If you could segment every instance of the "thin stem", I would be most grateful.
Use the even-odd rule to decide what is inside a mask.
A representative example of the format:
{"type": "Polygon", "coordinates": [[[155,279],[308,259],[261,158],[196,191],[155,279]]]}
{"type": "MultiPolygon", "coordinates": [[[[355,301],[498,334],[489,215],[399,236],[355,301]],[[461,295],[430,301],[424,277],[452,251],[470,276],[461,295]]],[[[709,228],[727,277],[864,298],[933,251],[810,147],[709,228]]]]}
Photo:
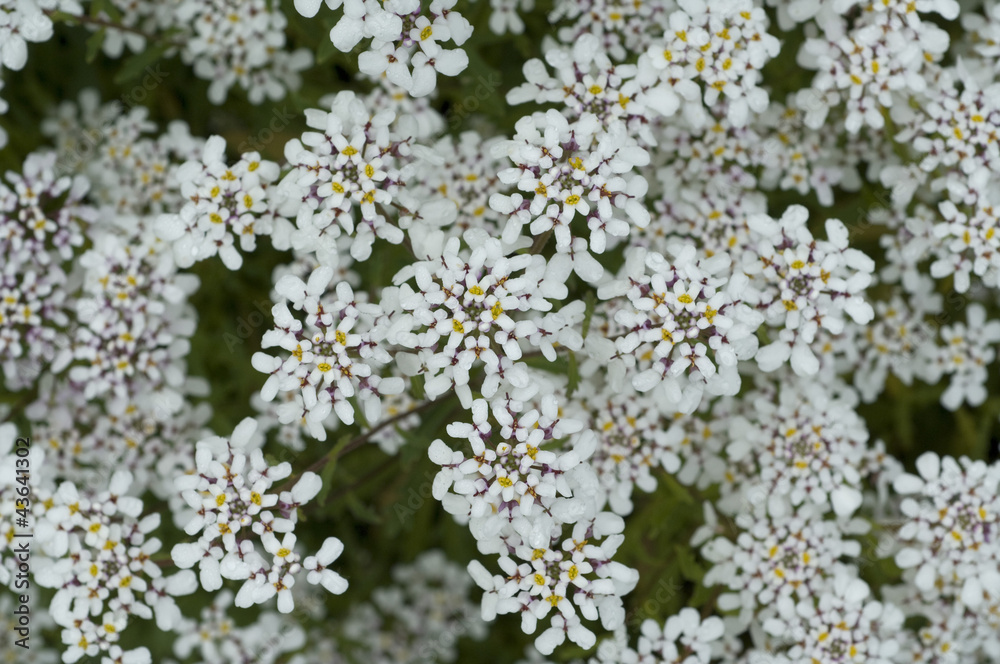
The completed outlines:
{"type": "MultiPolygon", "coordinates": [[[[440,403],[442,400],[431,400],[384,420],[372,428],[354,438],[337,453],[336,458],[340,458],[368,442],[371,437],[380,431],[411,415],[425,410],[431,406],[440,403]]],[[[305,472],[321,472],[327,463],[334,458],[333,453],[335,447],[331,449],[301,473],[289,478],[279,491],[289,490],[305,472]]]]}
{"type": "Polygon", "coordinates": [[[352,493],[353,491],[366,484],[372,479],[380,474],[392,465],[398,460],[398,456],[390,456],[377,466],[373,468],[358,480],[332,495],[327,498],[327,503],[334,502],[352,493]]]}
{"type": "MultiPolygon", "coordinates": [[[[412,246],[411,241],[406,231],[400,228],[396,222],[391,217],[388,212],[382,204],[376,202],[376,209],[383,217],[387,223],[399,229],[403,234],[402,246],[407,249],[412,257],[417,258],[412,246]]],[[[411,214],[408,211],[395,203],[390,203],[401,213],[411,214]]]]}
{"type": "Polygon", "coordinates": [[[160,37],[148,33],[140,29],[125,25],[101,18],[84,15],[78,15],[56,10],[43,10],[45,14],[55,21],[73,22],[78,23],[113,29],[141,36],[150,41],[157,41],[160,37]]]}
{"type": "Polygon", "coordinates": [[[704,620],[710,616],[715,610],[717,601],[724,588],[721,584],[715,588],[705,604],[702,608],[700,614],[702,620],[704,620]]]}
{"type": "Polygon", "coordinates": [[[554,230],[554,226],[537,237],[536,237],[530,249],[529,253],[533,255],[538,254],[543,250],[554,230]]]}

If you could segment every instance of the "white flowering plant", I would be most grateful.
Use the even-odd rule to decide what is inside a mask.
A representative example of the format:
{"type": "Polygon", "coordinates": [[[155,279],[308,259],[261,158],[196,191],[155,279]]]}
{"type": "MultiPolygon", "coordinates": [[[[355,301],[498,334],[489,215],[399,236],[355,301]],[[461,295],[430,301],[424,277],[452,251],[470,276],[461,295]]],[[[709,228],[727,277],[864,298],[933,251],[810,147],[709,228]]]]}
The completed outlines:
{"type": "Polygon", "coordinates": [[[0,574],[4,661],[121,664],[246,664],[511,662],[609,664],[982,664],[1000,661],[1000,119],[1000,3],[964,0],[0,0],[0,574]]]}

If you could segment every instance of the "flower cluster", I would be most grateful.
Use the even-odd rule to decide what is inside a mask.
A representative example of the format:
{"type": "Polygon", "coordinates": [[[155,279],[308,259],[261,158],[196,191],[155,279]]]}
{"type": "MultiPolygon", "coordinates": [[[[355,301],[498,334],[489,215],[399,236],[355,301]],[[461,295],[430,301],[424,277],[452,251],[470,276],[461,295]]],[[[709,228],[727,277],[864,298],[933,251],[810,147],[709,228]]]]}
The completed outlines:
{"type": "Polygon", "coordinates": [[[541,256],[525,254],[507,256],[501,241],[489,238],[464,257],[457,238],[448,241],[439,258],[414,263],[395,274],[394,281],[400,286],[384,290],[386,301],[395,304],[386,340],[412,352],[396,354],[395,360],[406,376],[423,375],[425,393],[432,399],[453,388],[467,408],[472,401],[469,372],[481,366],[485,372],[480,391],[487,399],[501,393],[501,386],[525,387],[530,380],[523,361],[523,344],[554,354],[553,344],[560,343],[579,349],[580,340],[570,326],[582,312],[571,304],[537,322],[530,317],[534,312],[546,312],[566,294],[565,281],[571,270],[571,260],[544,260],[541,256]]]}
{"type": "Polygon", "coordinates": [[[974,406],[982,404],[988,395],[985,386],[989,366],[996,358],[995,346],[1000,340],[1000,321],[994,320],[987,322],[985,311],[980,304],[972,304],[967,311],[967,322],[944,326],[939,329],[942,346],[934,346],[928,367],[929,382],[937,382],[942,376],[949,375],[949,385],[941,397],[942,406],[955,411],[964,401],[974,406]]]}
{"type": "Polygon", "coordinates": [[[574,413],[574,405],[581,408],[581,418],[598,436],[596,449],[589,462],[599,478],[608,507],[616,514],[626,517],[633,509],[631,496],[635,487],[649,493],[657,487],[656,470],[661,467],[668,472],[676,473],[682,464],[678,452],[684,441],[681,428],[665,426],[664,417],[659,409],[642,409],[639,394],[632,390],[624,388],[618,392],[585,394],[569,401],[565,410],[574,413]]]}
{"type": "Polygon", "coordinates": [[[822,662],[847,661],[862,661],[880,664],[891,664],[899,649],[899,644],[895,637],[902,625],[904,616],[898,608],[870,599],[870,588],[866,583],[845,570],[838,570],[828,593],[823,594],[817,604],[802,602],[797,604],[788,597],[777,601],[776,616],[765,622],[765,629],[780,640],[793,643],[786,653],[775,659],[779,662],[818,661],[822,662]]]}
{"type": "Polygon", "coordinates": [[[555,33],[563,44],[573,44],[592,35],[598,38],[594,48],[606,53],[616,60],[624,60],[627,53],[642,53],[667,30],[672,3],[645,3],[623,2],[619,0],[557,0],[548,19],[555,25],[562,21],[570,21],[571,25],[564,25],[555,33]]]}
{"type": "Polygon", "coordinates": [[[995,540],[999,526],[1000,504],[997,497],[999,467],[964,458],[941,457],[929,451],[917,460],[918,475],[904,474],[895,479],[894,486],[899,493],[909,496],[900,505],[906,520],[897,535],[907,545],[894,556],[897,564],[910,572],[914,584],[929,601],[942,597],[962,604],[975,612],[1000,598],[997,552],[990,544],[995,540]]]}
{"type": "Polygon", "coordinates": [[[276,596],[279,612],[290,613],[295,605],[291,590],[302,570],[307,572],[306,579],[310,584],[320,584],[333,594],[342,594],[347,588],[347,581],[328,567],[343,552],[343,544],[335,537],[327,538],[317,554],[303,558],[295,549],[297,537],[293,532],[299,508],[317,495],[323,483],[315,473],[304,473],[290,490],[272,491],[272,485],[290,475],[291,469],[287,462],[272,467],[267,464],[260,449],[252,444],[257,422],[248,417],[237,426],[230,438],[213,437],[197,442],[196,468],[176,480],[176,486],[192,513],[186,518],[178,514],[178,523],[189,536],[199,535],[198,541],[177,543],[170,553],[174,561],[182,570],[198,565],[200,586],[209,591],[220,589],[224,578],[244,581],[235,598],[236,607],[245,607],[263,603],[276,596]],[[254,541],[257,537],[268,556],[264,556],[255,548],[254,541]]]}
{"type": "Polygon", "coordinates": [[[630,591],[636,582],[635,571],[611,559],[623,540],[621,518],[607,512],[597,512],[586,460],[595,450],[593,436],[578,436],[572,447],[560,453],[543,449],[559,439],[580,431],[582,423],[560,417],[554,398],[542,397],[538,408],[527,409],[525,403],[511,399],[473,402],[473,424],[453,423],[448,428],[451,437],[468,440],[469,452],[455,451],[437,439],[428,450],[432,460],[443,468],[434,480],[433,493],[448,511],[469,524],[482,552],[500,554],[498,563],[507,576],[491,575],[479,561],[470,562],[469,571],[484,593],[482,608],[484,620],[492,620],[497,614],[520,613],[524,632],[534,633],[538,622],[554,610],[550,626],[535,641],[536,647],[546,655],[567,638],[588,649],[597,638],[580,620],[598,620],[607,629],[613,629],[625,619],[621,596],[630,591]],[[501,439],[498,445],[486,447],[495,430],[501,439]]]}
{"type": "Polygon", "coordinates": [[[246,90],[251,103],[259,104],[266,99],[280,100],[291,90],[297,89],[301,83],[299,72],[314,64],[312,54],[306,48],[291,52],[285,50],[287,20],[284,14],[276,10],[265,0],[238,1],[230,0],[213,0],[209,2],[184,2],[173,16],[192,32],[183,42],[181,57],[187,63],[192,64],[195,75],[211,82],[208,91],[208,99],[216,104],[224,103],[229,89],[236,84],[246,90]]]}
{"type": "Polygon", "coordinates": [[[614,341],[618,357],[639,356],[641,371],[633,375],[633,386],[642,393],[661,383],[666,404],[688,414],[699,405],[703,394],[736,394],[741,386],[736,362],[755,356],[758,340],[753,334],[765,318],[744,302],[748,278],[737,271],[726,278],[728,256],[722,255],[702,261],[696,259],[694,246],[674,246],[671,258],[639,249],[628,255],[623,273],[618,280],[599,289],[598,294],[603,300],[625,295],[630,304],[615,313],[615,320],[625,332],[614,341]]]}
{"type": "MultiPolygon", "coordinates": [[[[546,238],[553,233],[559,253],[583,254],[587,251],[600,254],[628,235],[632,226],[643,227],[649,223],[649,213],[638,201],[647,191],[647,181],[631,171],[648,163],[650,157],[627,133],[625,125],[620,121],[603,130],[597,117],[588,112],[572,123],[555,110],[523,117],[517,124],[514,139],[496,147],[495,152],[507,155],[515,166],[499,171],[500,181],[528,194],[530,199],[519,193],[509,195],[495,194],[490,200],[491,207],[502,214],[509,215],[502,237],[509,245],[521,235],[524,226],[528,226],[531,236],[546,238]],[[573,234],[571,224],[578,217],[589,231],[589,239],[573,234]]],[[[587,281],[596,281],[602,273],[595,262],[584,259],[575,267],[578,274],[587,281]]]]}
{"type": "Polygon", "coordinates": [[[856,4],[861,10],[861,18],[849,24],[841,17],[816,17],[816,23],[824,32],[823,36],[807,40],[800,54],[800,62],[818,72],[810,90],[824,101],[815,105],[807,120],[814,127],[821,126],[829,108],[843,103],[847,112],[844,128],[854,134],[865,126],[880,130],[885,124],[884,110],[893,107],[895,100],[905,100],[908,94],[922,93],[948,46],[948,34],[932,21],[922,19],[920,13],[936,13],[946,18],[956,18],[959,4],[953,0],[934,0],[927,2],[910,2],[895,0],[876,2],[864,1],[840,3],[843,11],[856,4]]]}
{"type": "Polygon", "coordinates": [[[656,119],[657,114],[647,108],[646,96],[653,83],[648,76],[642,76],[636,65],[616,65],[599,46],[596,35],[586,34],[574,40],[571,48],[552,48],[545,53],[545,61],[555,70],[556,76],[549,75],[542,60],[530,60],[525,64],[524,72],[527,82],[511,90],[506,97],[509,103],[516,104],[531,101],[563,104],[571,119],[578,119],[587,114],[595,115],[606,129],[616,122],[624,122],[630,131],[644,144],[654,143],[647,125],[656,119]]]}
{"type": "Polygon", "coordinates": [[[595,636],[582,622],[581,615],[588,620],[600,620],[604,629],[614,629],[624,621],[624,610],[620,596],[630,591],[638,580],[635,571],[611,559],[624,538],[619,534],[624,523],[606,512],[590,521],[577,522],[570,537],[564,539],[558,534],[545,544],[540,537],[533,543],[518,537],[504,543],[511,553],[500,555],[499,565],[506,575],[491,575],[477,560],[469,564],[469,572],[484,591],[483,618],[489,620],[502,613],[520,613],[522,629],[527,633],[534,633],[538,621],[552,613],[551,626],[535,638],[534,645],[543,654],[551,654],[556,647],[568,640],[588,649],[595,644],[595,636]]]}
{"type": "Polygon", "coordinates": [[[112,57],[120,57],[125,49],[141,51],[150,46],[149,40],[165,40],[168,52],[179,53],[183,62],[191,66],[196,76],[211,82],[206,95],[213,104],[222,104],[234,85],[242,87],[251,103],[260,105],[265,99],[280,100],[290,91],[297,90],[301,84],[300,72],[313,64],[313,54],[307,49],[288,50],[286,44],[287,17],[265,0],[211,0],[207,2],[180,1],[166,8],[151,0],[112,0],[102,4],[97,16],[105,27],[101,45],[103,52],[112,57]],[[121,28],[116,30],[116,22],[120,22],[121,28]]]}
{"type": "Polygon", "coordinates": [[[187,339],[194,331],[194,316],[185,300],[198,288],[198,280],[188,275],[178,275],[176,265],[162,243],[146,232],[131,240],[119,233],[110,232],[106,234],[94,234],[94,247],[79,258],[79,264],[86,269],[82,291],[78,296],[76,316],[78,323],[70,348],[56,363],[56,370],[72,360],[68,375],[70,380],[84,386],[88,397],[110,392],[118,399],[128,399],[130,394],[181,389],[185,372],[183,362],[189,348],[187,339]]]}
{"type": "MultiPolygon", "coordinates": [[[[178,393],[141,393],[130,395],[131,399],[116,398],[110,393],[103,395],[103,399],[88,399],[78,383],[48,380],[39,385],[39,397],[25,409],[33,436],[45,450],[45,461],[53,476],[81,487],[95,488],[106,482],[113,469],[127,469],[134,478],[135,485],[145,487],[160,500],[166,499],[174,494],[172,471],[193,465],[194,451],[187,443],[206,436],[206,424],[212,413],[206,404],[193,405],[182,398],[201,390],[190,384],[178,393]]],[[[131,384],[142,390],[149,385],[138,382],[131,384]]]]}
{"type": "Polygon", "coordinates": [[[867,444],[868,435],[864,423],[853,409],[855,403],[850,392],[842,396],[816,384],[794,379],[781,387],[774,403],[769,403],[765,395],[751,394],[752,412],[731,418],[729,425],[731,442],[726,452],[733,465],[731,482],[737,495],[752,486],[773,500],[786,496],[794,506],[807,502],[843,517],[851,516],[862,502],[861,486],[866,457],[873,453],[867,444]]]}
{"type": "MultiPolygon", "coordinates": [[[[181,616],[173,597],[192,593],[196,584],[193,576],[184,572],[165,577],[154,560],[162,545],[158,539],[148,535],[159,525],[160,517],[155,512],[142,517],[143,501],[127,494],[133,482],[129,471],[117,471],[104,483],[104,490],[79,492],[74,483],[66,482],[53,489],[35,482],[28,498],[20,498],[37,524],[33,539],[35,584],[55,590],[48,613],[61,631],[61,641],[66,646],[61,661],[72,663],[83,657],[104,653],[138,663],[152,661],[148,649],[141,647],[124,654],[118,644],[120,634],[133,619],[155,618],[160,629],[171,629],[181,616]]],[[[5,494],[5,504],[11,504],[11,513],[1,517],[6,546],[13,540],[14,485],[7,485],[0,492],[5,494]]],[[[14,431],[12,425],[4,425],[0,440],[10,468],[15,467],[11,446],[14,431]]],[[[41,454],[37,454],[32,461],[41,462],[41,454]]],[[[0,576],[8,573],[5,565],[0,576]]]]}
{"type": "Polygon", "coordinates": [[[816,241],[806,225],[808,213],[804,207],[793,206],[778,220],[762,215],[753,215],[747,222],[756,239],[756,249],[744,255],[744,268],[759,291],[754,304],[764,313],[766,325],[776,331],[777,339],[760,349],[756,356],[758,365],[766,371],[772,371],[791,359],[791,368],[799,375],[814,375],[820,367],[813,348],[821,328],[835,334],[843,331],[845,314],[858,324],[865,324],[872,320],[875,312],[861,294],[870,282],[874,266],[873,260],[861,252],[848,246],[848,231],[843,223],[833,218],[826,222],[827,241],[816,241]]]}
{"type": "Polygon", "coordinates": [[[769,101],[767,93],[760,85],[760,71],[766,62],[777,55],[780,47],[779,39],[767,33],[768,21],[765,11],[750,0],[728,0],[710,3],[700,0],[680,0],[678,10],[670,14],[665,34],[651,45],[645,55],[645,65],[656,72],[659,83],[650,94],[656,98],[655,107],[667,116],[676,111],[682,100],[686,103],[683,111],[696,117],[705,114],[701,102],[707,107],[715,107],[723,98],[727,103],[726,117],[737,126],[745,126],[751,111],[759,113],[765,110],[769,101]]]}
{"type": "Polygon", "coordinates": [[[717,563],[706,575],[705,583],[723,585],[729,592],[720,596],[720,608],[740,608],[742,620],[748,621],[751,615],[772,604],[780,598],[807,599],[822,592],[830,582],[835,565],[840,558],[860,555],[860,544],[856,541],[843,539],[841,529],[836,522],[822,519],[821,510],[807,503],[788,514],[777,516],[747,512],[739,513],[734,522],[740,533],[735,542],[720,537],[705,545],[703,552],[707,559],[717,563]]]}
{"type": "Polygon", "coordinates": [[[69,320],[66,265],[75,248],[83,244],[82,226],[95,220],[97,211],[83,200],[89,185],[85,178],[59,177],[55,171],[56,154],[49,152],[33,155],[26,160],[22,173],[8,173],[6,183],[0,182],[0,252],[4,257],[0,286],[0,359],[5,382],[9,389],[19,389],[30,384],[67,344],[65,333],[69,320]]]}
{"type": "MultiPolygon", "coordinates": [[[[376,77],[384,74],[394,84],[415,97],[426,96],[435,90],[438,73],[454,77],[468,66],[468,55],[460,48],[448,49],[442,46],[450,42],[459,48],[472,35],[472,26],[454,7],[457,0],[432,0],[424,11],[421,0],[392,0],[387,4],[366,0],[324,0],[331,9],[343,6],[343,15],[330,32],[330,40],[339,51],[350,52],[363,40],[371,40],[369,47],[357,58],[360,72],[376,77]]],[[[305,17],[314,17],[319,10],[322,0],[295,0],[295,9],[305,17]]]]}
{"type": "Polygon", "coordinates": [[[227,612],[233,601],[233,593],[228,589],[222,589],[211,604],[203,608],[197,620],[187,619],[177,628],[178,636],[173,645],[174,655],[182,659],[188,659],[196,649],[203,661],[236,664],[250,660],[268,664],[273,664],[283,655],[301,648],[306,639],[305,631],[291,617],[269,611],[262,612],[255,622],[244,626],[237,626],[227,612]]]}
{"type": "Polygon", "coordinates": [[[262,352],[255,354],[253,364],[258,371],[269,375],[260,394],[265,401],[271,401],[279,393],[292,392],[295,397],[278,407],[278,416],[282,423],[303,419],[314,438],[325,439],[324,422],[333,411],[343,424],[353,424],[355,415],[351,399],[357,397],[368,422],[377,422],[381,416],[381,397],[401,393],[405,385],[400,377],[382,377],[373,370],[390,362],[390,356],[379,343],[383,335],[374,330],[383,315],[379,306],[357,300],[348,282],[338,282],[335,292],[327,295],[327,288],[333,275],[330,267],[319,267],[311,274],[307,284],[293,274],[282,277],[275,286],[279,294],[305,315],[304,321],[294,317],[284,302],[275,305],[272,310],[277,328],[265,334],[262,343],[263,348],[279,347],[291,354],[285,360],[262,352]]]}
{"type": "Polygon", "coordinates": [[[191,136],[187,123],[174,121],[164,134],[152,134],[158,128],[149,118],[149,110],[142,106],[125,107],[116,101],[102,104],[96,90],[87,88],[80,92],[78,102],[64,101],[41,125],[42,131],[56,144],[57,170],[84,175],[90,182],[89,196],[100,209],[108,221],[117,220],[119,215],[130,224],[146,215],[178,210],[184,203],[176,179],[176,173],[181,164],[200,158],[205,140],[191,136]]]}
{"type": "Polygon", "coordinates": [[[398,141],[392,138],[390,128],[395,113],[385,110],[370,116],[363,101],[350,92],[341,92],[333,99],[329,111],[313,109],[306,113],[306,122],[313,130],[285,145],[285,156],[290,168],[277,187],[283,203],[277,212],[283,217],[294,220],[294,227],[286,221],[275,228],[274,241],[278,248],[292,247],[299,251],[315,252],[318,260],[337,268],[341,253],[337,241],[344,232],[352,237],[349,255],[357,261],[369,258],[376,236],[396,245],[403,241],[403,233],[392,219],[386,216],[403,178],[396,161],[409,153],[408,140],[398,141]]]}
{"type": "Polygon", "coordinates": [[[422,554],[410,564],[396,565],[391,572],[391,584],[375,589],[369,603],[355,606],[343,625],[344,636],[357,644],[352,653],[357,660],[382,664],[398,663],[453,662],[459,657],[456,646],[459,638],[483,639],[486,634],[486,623],[475,617],[476,605],[467,598],[472,582],[461,567],[447,559],[440,550],[432,550],[422,554]]]}
{"type": "Polygon", "coordinates": [[[257,235],[269,235],[273,229],[272,206],[268,189],[277,180],[279,171],[276,163],[261,159],[257,152],[245,153],[232,167],[225,164],[225,140],[214,135],[205,144],[200,161],[187,161],[179,168],[175,176],[185,203],[178,213],[160,216],[156,226],[159,237],[172,245],[175,261],[180,268],[190,267],[194,262],[218,255],[229,269],[236,270],[242,266],[242,258],[234,246],[234,238],[239,238],[240,248],[246,252],[255,250],[257,235]]]}

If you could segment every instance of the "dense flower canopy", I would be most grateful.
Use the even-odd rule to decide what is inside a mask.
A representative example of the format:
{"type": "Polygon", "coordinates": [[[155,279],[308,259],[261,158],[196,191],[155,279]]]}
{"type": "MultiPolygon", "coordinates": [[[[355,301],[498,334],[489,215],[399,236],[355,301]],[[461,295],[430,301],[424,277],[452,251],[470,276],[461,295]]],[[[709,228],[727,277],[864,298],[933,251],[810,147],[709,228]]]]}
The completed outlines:
{"type": "Polygon", "coordinates": [[[8,627],[0,658],[28,662],[175,663],[425,663],[503,659],[530,664],[976,664],[1000,661],[1000,165],[1000,3],[963,0],[0,0],[0,560],[0,606],[8,627]]]}

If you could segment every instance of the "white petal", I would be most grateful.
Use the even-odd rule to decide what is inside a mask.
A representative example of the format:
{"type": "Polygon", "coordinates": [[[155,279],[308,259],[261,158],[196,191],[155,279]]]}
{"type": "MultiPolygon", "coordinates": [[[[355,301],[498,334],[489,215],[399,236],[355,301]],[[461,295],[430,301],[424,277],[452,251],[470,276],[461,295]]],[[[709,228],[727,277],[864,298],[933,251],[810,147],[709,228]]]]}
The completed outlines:
{"type": "Polygon", "coordinates": [[[907,547],[898,552],[895,557],[895,561],[898,567],[902,569],[906,569],[917,566],[922,562],[923,558],[922,554],[917,550],[913,548],[907,547]]]}
{"type": "Polygon", "coordinates": [[[329,537],[324,542],[321,548],[316,555],[317,559],[325,566],[328,565],[338,558],[343,551],[344,547],[343,543],[337,537],[329,537]]]}
{"type": "Polygon", "coordinates": [[[554,651],[556,647],[562,644],[565,640],[565,633],[560,629],[553,627],[545,631],[535,640],[534,644],[537,650],[543,655],[548,656],[554,651]]]}
{"type": "Polygon", "coordinates": [[[292,497],[295,502],[301,504],[308,502],[318,494],[322,487],[322,480],[316,473],[310,472],[306,472],[291,490],[292,497]]]}
{"type": "Polygon", "coordinates": [[[305,17],[310,18],[316,15],[321,4],[321,0],[294,0],[294,6],[297,12],[305,17]]]}
{"type": "Polygon", "coordinates": [[[893,487],[896,492],[902,494],[911,494],[920,492],[924,488],[924,483],[919,477],[909,474],[902,474],[895,479],[893,483],[893,487]]]}
{"type": "Polygon", "coordinates": [[[324,570],[321,579],[321,583],[326,590],[331,593],[337,595],[343,594],[347,589],[349,584],[345,579],[338,574],[329,570],[324,570]]]}
{"type": "Polygon", "coordinates": [[[177,566],[183,569],[187,569],[196,564],[203,554],[203,550],[197,545],[193,543],[179,543],[174,546],[171,551],[171,557],[177,566]]]}
{"type": "Polygon", "coordinates": [[[447,76],[455,76],[466,68],[469,62],[468,57],[464,50],[460,49],[454,49],[452,50],[446,50],[437,55],[435,59],[435,69],[443,74],[447,76]]]}
{"type": "Polygon", "coordinates": [[[234,430],[229,442],[233,447],[242,448],[246,448],[258,427],[258,423],[254,417],[247,417],[240,422],[234,430]]]}
{"type": "Polygon", "coordinates": [[[932,452],[926,452],[917,459],[916,464],[919,473],[925,480],[930,481],[937,479],[940,472],[940,459],[936,453],[932,452]]]}
{"type": "Polygon", "coordinates": [[[231,245],[224,245],[219,248],[219,255],[224,265],[229,269],[233,271],[240,269],[242,265],[243,261],[242,257],[238,251],[231,245]]]}
{"type": "Polygon", "coordinates": [[[432,442],[429,448],[428,453],[430,458],[435,464],[442,465],[450,463],[453,457],[453,452],[442,440],[438,439],[432,442]]]}
{"type": "Polygon", "coordinates": [[[831,493],[831,499],[834,510],[838,516],[843,517],[850,516],[862,503],[862,493],[856,489],[849,487],[839,487],[831,493]]]}

